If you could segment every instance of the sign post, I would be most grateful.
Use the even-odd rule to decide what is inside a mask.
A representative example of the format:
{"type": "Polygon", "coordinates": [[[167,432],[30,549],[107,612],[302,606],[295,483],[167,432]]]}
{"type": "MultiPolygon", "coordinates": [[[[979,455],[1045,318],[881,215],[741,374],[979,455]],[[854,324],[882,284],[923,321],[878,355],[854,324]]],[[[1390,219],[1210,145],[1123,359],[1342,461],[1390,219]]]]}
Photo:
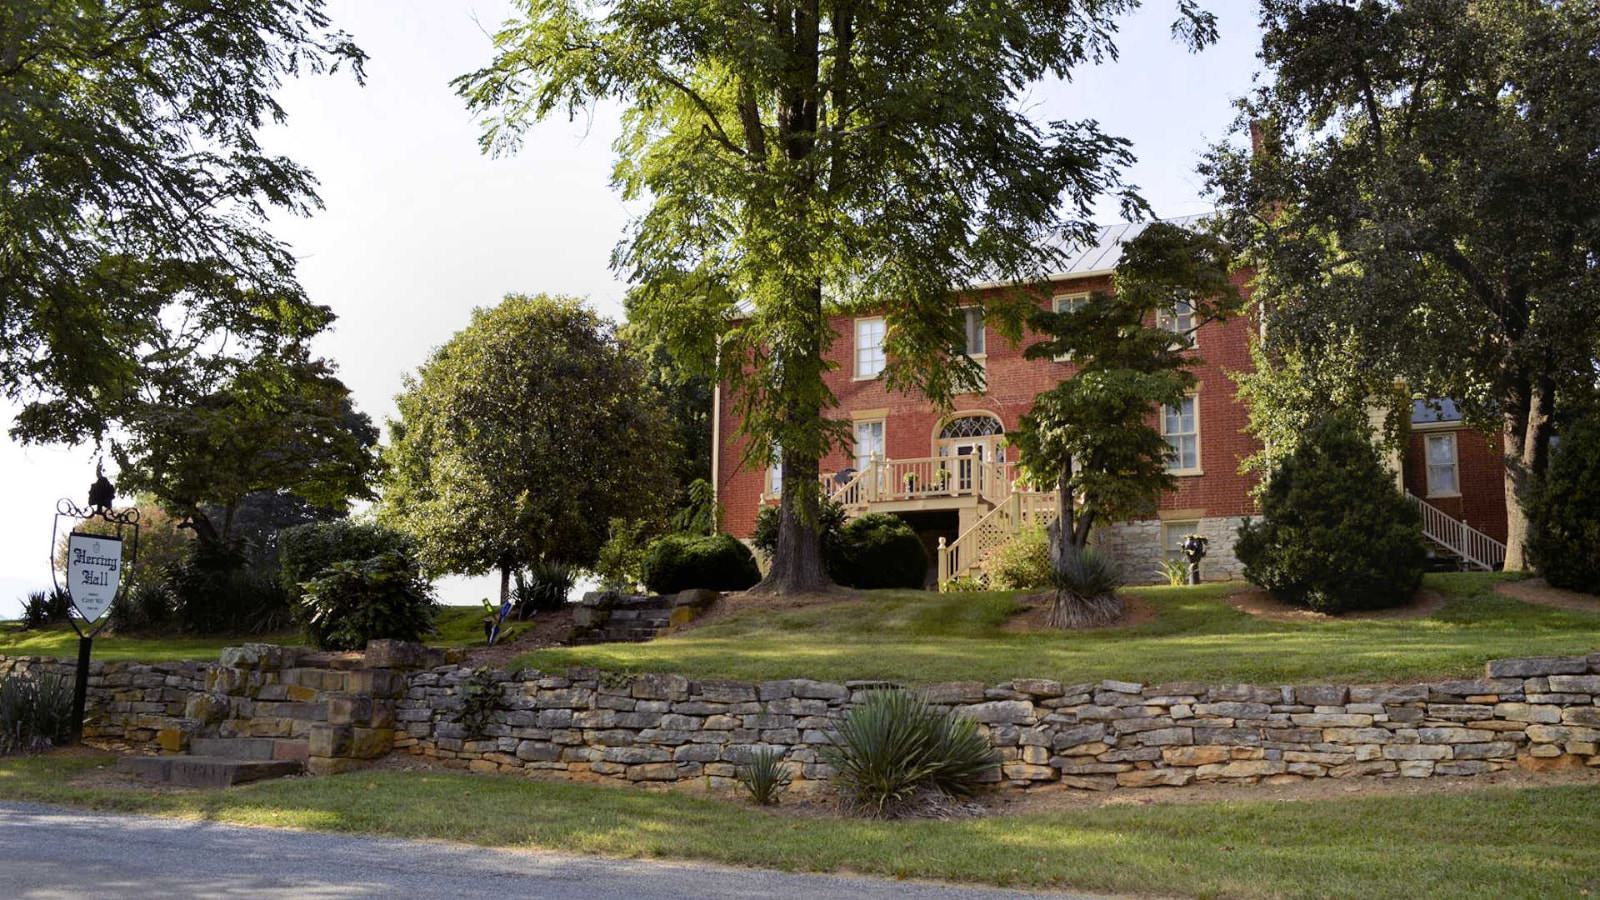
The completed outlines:
{"type": "Polygon", "coordinates": [[[74,743],[82,739],[93,638],[107,621],[106,616],[126,581],[122,576],[124,565],[132,565],[138,554],[139,516],[137,509],[115,511],[111,508],[116,490],[97,465],[97,478],[90,490],[88,508],[80,507],[65,498],[58,502],[52,538],[52,576],[58,590],[62,590],[61,575],[65,574],[65,590],[71,602],[70,623],[79,636],[78,655],[72,714],[74,743]],[[64,573],[59,572],[55,562],[62,519],[75,520],[65,544],[64,573]],[[124,557],[124,536],[131,538],[131,552],[124,557]],[[89,530],[97,518],[102,522],[96,531],[89,530]]]}

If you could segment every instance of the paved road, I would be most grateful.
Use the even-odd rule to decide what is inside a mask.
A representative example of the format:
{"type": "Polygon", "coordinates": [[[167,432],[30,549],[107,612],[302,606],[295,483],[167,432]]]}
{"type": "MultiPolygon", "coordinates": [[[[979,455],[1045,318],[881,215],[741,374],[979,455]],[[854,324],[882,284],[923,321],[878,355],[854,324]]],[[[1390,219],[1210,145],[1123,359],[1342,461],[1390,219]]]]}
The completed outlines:
{"type": "Polygon", "coordinates": [[[396,840],[229,826],[163,818],[103,815],[27,804],[0,803],[0,893],[9,898],[117,897],[122,898],[227,897],[280,898],[404,897],[408,898],[550,898],[556,900],[583,898],[792,898],[811,897],[913,900],[1037,897],[1041,895],[862,878],[788,874],[696,864],[619,861],[556,854],[491,850],[437,842],[396,840]]]}

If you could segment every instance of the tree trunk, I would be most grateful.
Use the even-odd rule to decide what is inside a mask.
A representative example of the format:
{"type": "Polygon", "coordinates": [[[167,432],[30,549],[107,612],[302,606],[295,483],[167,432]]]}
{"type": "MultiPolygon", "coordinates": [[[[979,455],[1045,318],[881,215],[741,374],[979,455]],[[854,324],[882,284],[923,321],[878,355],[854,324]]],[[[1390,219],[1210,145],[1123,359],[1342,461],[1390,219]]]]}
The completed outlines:
{"type": "Polygon", "coordinates": [[[1524,549],[1530,526],[1526,508],[1535,480],[1543,474],[1550,412],[1549,388],[1541,386],[1529,391],[1524,409],[1508,413],[1504,419],[1503,437],[1506,460],[1504,476],[1507,529],[1505,571],[1526,571],[1527,565],[1524,549]]]}
{"type": "Polygon", "coordinates": [[[763,579],[752,591],[760,593],[787,594],[830,590],[834,585],[822,560],[820,534],[820,498],[818,484],[819,465],[816,457],[805,457],[784,449],[782,456],[782,493],[779,511],[779,530],[771,567],[763,579]]]}
{"type": "Polygon", "coordinates": [[[1052,539],[1050,548],[1052,564],[1057,564],[1068,555],[1072,543],[1075,530],[1073,519],[1074,510],[1071,496],[1067,489],[1071,471],[1064,469],[1058,475],[1057,484],[1056,517],[1048,532],[1052,539]]]}
{"type": "Polygon", "coordinates": [[[503,609],[510,596],[511,567],[503,564],[500,568],[500,604],[503,609]]]}

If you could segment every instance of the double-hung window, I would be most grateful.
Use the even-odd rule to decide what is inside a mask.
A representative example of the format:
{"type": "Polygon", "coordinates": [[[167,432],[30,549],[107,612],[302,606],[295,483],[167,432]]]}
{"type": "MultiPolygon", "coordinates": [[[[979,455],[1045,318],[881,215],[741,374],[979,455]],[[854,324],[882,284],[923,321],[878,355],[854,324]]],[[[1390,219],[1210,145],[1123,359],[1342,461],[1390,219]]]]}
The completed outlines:
{"type": "Polygon", "coordinates": [[[886,357],[883,345],[885,333],[885,322],[881,317],[855,319],[855,379],[869,379],[878,377],[886,366],[886,357]]]}
{"type": "MultiPolygon", "coordinates": [[[[1076,313],[1085,307],[1089,301],[1089,294],[1075,294],[1052,297],[1052,311],[1056,313],[1076,313]]],[[[1072,357],[1072,353],[1054,356],[1054,360],[1058,362],[1068,362],[1072,357]]]]}
{"type": "Polygon", "coordinates": [[[1427,492],[1429,497],[1451,497],[1460,495],[1459,478],[1459,466],[1456,433],[1426,434],[1425,443],[1427,492]]]}
{"type": "Polygon", "coordinates": [[[885,454],[885,423],[883,419],[865,421],[856,421],[855,426],[855,465],[857,469],[865,469],[871,462],[874,457],[882,458],[885,454]]]}
{"type": "Polygon", "coordinates": [[[774,497],[781,496],[783,480],[782,465],[782,448],[774,444],[772,451],[772,461],[768,470],[768,495],[774,497]]]}
{"type": "Polygon", "coordinates": [[[1171,449],[1166,470],[1173,473],[1190,474],[1199,473],[1197,398],[1189,395],[1175,405],[1165,407],[1162,414],[1161,431],[1171,449]]]}
{"type": "Polygon", "coordinates": [[[1197,343],[1197,335],[1195,331],[1195,313],[1191,302],[1185,298],[1179,298],[1174,300],[1171,306],[1158,312],[1157,319],[1158,326],[1184,338],[1192,346],[1197,343]]]}
{"type": "Polygon", "coordinates": [[[975,307],[967,307],[960,310],[964,339],[963,351],[966,355],[975,359],[982,359],[986,354],[986,347],[983,309],[975,307]]]}

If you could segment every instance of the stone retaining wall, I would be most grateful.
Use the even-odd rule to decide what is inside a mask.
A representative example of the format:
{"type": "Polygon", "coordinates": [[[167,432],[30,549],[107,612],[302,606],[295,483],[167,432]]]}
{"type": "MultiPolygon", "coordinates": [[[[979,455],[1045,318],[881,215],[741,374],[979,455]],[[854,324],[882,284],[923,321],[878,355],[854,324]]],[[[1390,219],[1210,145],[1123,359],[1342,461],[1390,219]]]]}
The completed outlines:
{"type": "MultiPolygon", "coordinates": [[[[299,649],[255,646],[228,649],[217,664],[96,662],[91,669],[86,738],[153,752],[182,752],[193,736],[272,737],[305,756],[313,772],[340,771],[396,748],[476,771],[549,771],[571,777],[731,786],[738,763],[760,746],[782,751],[802,792],[820,790],[831,773],[820,754],[843,712],[883,682],[713,681],[654,674],[621,677],[579,668],[560,676],[530,671],[488,673],[496,705],[482,734],[472,735],[460,721],[463,689],[475,670],[439,662],[406,645],[371,649],[366,656],[323,658],[299,649]]],[[[1025,678],[994,686],[950,682],[921,689],[925,697],[977,720],[998,753],[990,782],[1016,787],[1053,783],[1094,790],[1221,781],[1250,783],[1326,777],[1472,775],[1518,766],[1529,769],[1600,767],[1600,653],[1583,656],[1498,660],[1487,664],[1483,677],[1404,685],[1211,685],[1194,682],[1144,684],[1111,680],[1079,684],[1025,678]]],[[[71,678],[71,661],[0,657],[0,676],[15,669],[52,670],[71,678]]]]}
{"type": "MultiPolygon", "coordinates": [[[[997,751],[998,763],[987,780],[1012,786],[1058,783],[1085,789],[1182,785],[1195,781],[1274,782],[1326,777],[1473,775],[1515,766],[1534,769],[1600,766],[1600,655],[1491,661],[1482,678],[1394,686],[1145,684],[1117,681],[1072,684],[1025,678],[988,688],[976,682],[935,685],[922,691],[929,699],[978,720],[997,751]]],[[[473,673],[465,667],[443,667],[413,675],[406,696],[397,703],[397,747],[478,772],[550,771],[639,782],[696,781],[725,788],[754,747],[773,747],[784,753],[800,790],[814,790],[832,774],[820,755],[835,721],[878,682],[829,683],[805,680],[752,683],[692,680],[666,674],[614,679],[588,669],[561,676],[534,672],[494,673],[501,705],[482,735],[471,735],[457,720],[461,687],[473,673]]]]}

